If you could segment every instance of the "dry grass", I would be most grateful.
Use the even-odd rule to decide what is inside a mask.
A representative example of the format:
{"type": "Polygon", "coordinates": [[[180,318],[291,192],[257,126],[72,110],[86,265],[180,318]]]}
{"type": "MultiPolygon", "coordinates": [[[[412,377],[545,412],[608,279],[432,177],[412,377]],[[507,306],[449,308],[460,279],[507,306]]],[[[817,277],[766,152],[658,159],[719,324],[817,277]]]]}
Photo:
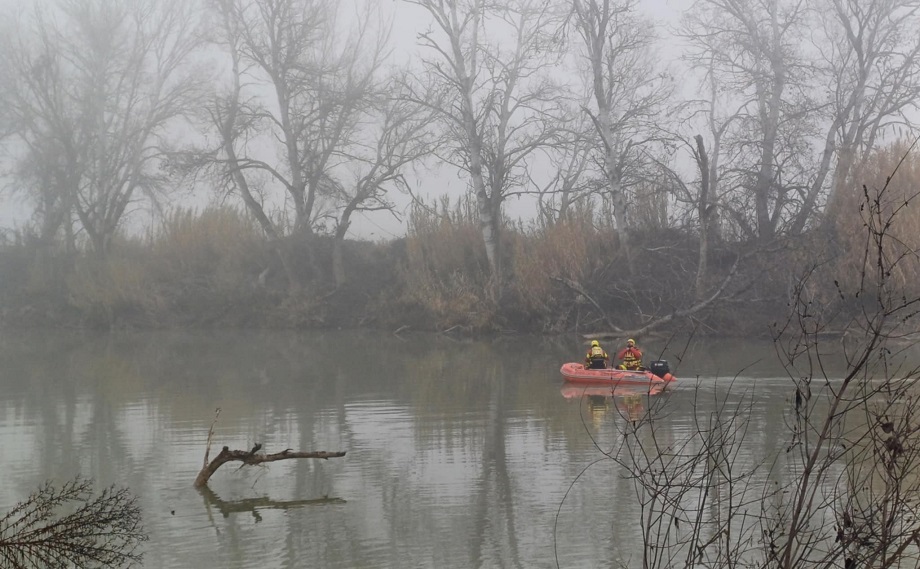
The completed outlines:
{"type": "Polygon", "coordinates": [[[157,232],[142,239],[118,238],[113,245],[111,254],[102,260],[90,255],[80,257],[65,281],[69,306],[80,314],[82,325],[107,327],[168,325],[172,323],[211,319],[215,311],[244,299],[250,294],[261,270],[267,247],[256,226],[237,210],[226,208],[208,208],[202,212],[180,209],[168,216],[157,232]]]}
{"type": "Polygon", "coordinates": [[[164,282],[182,283],[185,287],[203,287],[216,292],[231,292],[252,283],[264,268],[263,259],[268,255],[265,242],[258,227],[248,216],[236,209],[223,207],[219,208],[208,208],[199,213],[193,210],[179,209],[174,212],[163,222],[159,231],[152,239],[152,251],[158,279],[164,282]]]}
{"type": "Polygon", "coordinates": [[[617,257],[618,241],[615,231],[609,227],[594,228],[592,210],[582,210],[569,217],[566,221],[535,230],[517,240],[513,260],[514,287],[524,310],[550,316],[559,309],[558,291],[559,285],[552,277],[562,277],[582,283],[592,281],[617,257]]]}
{"type": "Polygon", "coordinates": [[[441,329],[459,325],[479,329],[487,326],[493,320],[495,307],[487,298],[486,292],[490,274],[474,207],[470,200],[462,200],[454,207],[445,198],[438,208],[415,207],[411,213],[409,235],[406,241],[406,261],[401,273],[405,288],[406,301],[420,304],[430,315],[435,326],[441,329]]]}
{"type": "Polygon", "coordinates": [[[112,249],[112,254],[104,260],[91,255],[83,256],[66,279],[69,305],[81,313],[83,324],[92,326],[115,327],[127,323],[151,324],[156,320],[156,315],[162,311],[164,300],[157,292],[152,280],[142,247],[138,243],[120,238],[112,249]]]}

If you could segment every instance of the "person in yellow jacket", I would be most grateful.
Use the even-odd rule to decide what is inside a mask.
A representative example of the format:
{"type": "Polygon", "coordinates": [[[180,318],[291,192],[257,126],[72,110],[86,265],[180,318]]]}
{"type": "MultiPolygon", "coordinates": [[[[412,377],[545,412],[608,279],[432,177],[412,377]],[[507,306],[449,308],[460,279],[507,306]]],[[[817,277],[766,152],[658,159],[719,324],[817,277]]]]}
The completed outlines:
{"type": "Polygon", "coordinates": [[[642,361],[641,363],[642,354],[641,350],[636,345],[635,340],[631,339],[627,339],[627,346],[618,352],[617,356],[617,360],[621,362],[618,367],[618,369],[625,370],[638,370],[642,369],[642,361]]]}
{"type": "Polygon", "coordinates": [[[590,348],[586,355],[585,362],[585,369],[605,369],[608,367],[609,357],[597,340],[592,340],[590,348]]]}

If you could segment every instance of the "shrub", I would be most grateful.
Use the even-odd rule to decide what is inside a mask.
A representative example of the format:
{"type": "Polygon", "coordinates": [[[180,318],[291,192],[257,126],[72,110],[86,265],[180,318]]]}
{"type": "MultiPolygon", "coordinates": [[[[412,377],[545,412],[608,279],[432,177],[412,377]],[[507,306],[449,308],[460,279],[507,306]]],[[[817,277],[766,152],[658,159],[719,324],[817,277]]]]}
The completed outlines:
{"type": "Polygon", "coordinates": [[[95,495],[91,481],[77,478],[56,489],[50,482],[44,485],[0,519],[0,565],[13,569],[32,567],[118,567],[140,562],[143,556],[137,550],[140,543],[147,540],[141,524],[141,513],[135,498],[128,490],[110,487],[95,495]]]}

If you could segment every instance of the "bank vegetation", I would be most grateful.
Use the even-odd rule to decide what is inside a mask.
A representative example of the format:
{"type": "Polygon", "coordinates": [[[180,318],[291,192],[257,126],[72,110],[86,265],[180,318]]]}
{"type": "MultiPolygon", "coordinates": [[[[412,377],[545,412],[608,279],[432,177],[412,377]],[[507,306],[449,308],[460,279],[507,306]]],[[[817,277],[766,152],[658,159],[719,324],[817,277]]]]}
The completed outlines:
{"type": "MultiPolygon", "coordinates": [[[[706,302],[694,295],[700,240],[693,227],[647,225],[631,232],[631,250],[628,255],[605,214],[590,207],[574,207],[565,220],[526,227],[506,221],[502,252],[507,274],[499,297],[492,290],[489,263],[481,244],[473,206],[469,200],[413,208],[408,236],[386,242],[345,241],[343,260],[348,280],[338,285],[331,274],[332,238],[317,236],[305,246],[292,237],[273,244],[243,210],[226,207],[174,211],[144,237],[117,236],[105,259],[79,247],[47,246],[28,228],[8,236],[0,249],[0,291],[4,326],[54,326],[100,328],[227,327],[310,328],[374,327],[386,330],[420,330],[463,333],[523,332],[596,334],[640,329],[652,322],[665,322],[661,330],[695,329],[702,333],[764,335],[797,295],[804,294],[834,311],[860,311],[859,299],[838,297],[838,289],[860,281],[865,245],[859,236],[864,187],[852,184],[835,220],[796,239],[776,239],[766,246],[725,239],[714,240],[704,281],[707,291],[722,287],[717,301],[674,319],[677,312],[706,302]],[[806,291],[799,291],[794,275],[812,272],[806,291]],[[289,265],[284,268],[275,250],[283,247],[289,265]]],[[[878,154],[864,178],[868,188],[885,183],[886,172],[896,171],[882,207],[900,211],[890,231],[909,250],[920,248],[920,211],[903,205],[920,181],[920,163],[900,144],[878,154]]],[[[920,292],[920,263],[908,254],[892,276],[906,291],[920,292]]]]}

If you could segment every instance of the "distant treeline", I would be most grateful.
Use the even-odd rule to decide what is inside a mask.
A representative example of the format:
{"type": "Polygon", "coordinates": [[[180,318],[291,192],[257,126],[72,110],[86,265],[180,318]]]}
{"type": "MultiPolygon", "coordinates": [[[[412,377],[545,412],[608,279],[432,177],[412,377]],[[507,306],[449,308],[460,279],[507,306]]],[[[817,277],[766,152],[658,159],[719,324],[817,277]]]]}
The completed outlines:
{"type": "Polygon", "coordinates": [[[227,207],[173,213],[158,230],[142,238],[118,237],[104,259],[86,249],[68,250],[58,242],[46,243],[27,230],[10,236],[0,250],[0,298],[4,326],[133,327],[264,327],[279,328],[368,327],[476,333],[527,332],[550,333],[577,331],[585,334],[638,330],[658,321],[657,332],[696,329],[699,333],[763,335],[803,297],[814,303],[813,311],[828,318],[863,309],[839,294],[876,277],[864,261],[867,248],[864,201],[883,199],[882,210],[895,214],[885,246],[890,255],[903,255],[897,274],[886,276],[908,296],[920,294],[920,262],[912,251],[920,250],[920,210],[906,206],[920,177],[920,161],[911,158],[899,164],[905,148],[899,147],[877,156],[876,168],[864,189],[854,186],[835,218],[795,239],[778,239],[766,244],[716,239],[710,248],[707,274],[698,283],[699,237],[692,229],[649,225],[631,230],[628,250],[603,215],[588,208],[574,208],[563,221],[525,228],[506,222],[502,254],[506,278],[497,286],[490,272],[473,204],[469,201],[413,209],[408,236],[385,243],[345,240],[339,278],[333,277],[333,237],[294,234],[275,241],[268,239],[247,213],[227,207]],[[870,187],[887,188],[880,199],[870,187]],[[886,186],[885,173],[898,171],[886,186]]]}
{"type": "MultiPolygon", "coordinates": [[[[157,234],[144,238],[117,238],[106,259],[83,251],[70,252],[42,242],[29,232],[17,234],[0,249],[0,289],[3,323],[8,326],[39,325],[94,327],[244,326],[294,328],[374,326],[390,330],[404,328],[461,332],[603,330],[608,320],[625,327],[691,302],[694,243],[688,235],[674,230],[648,231],[634,242],[632,269],[611,228],[595,228],[589,216],[531,230],[509,228],[502,253],[508,265],[507,280],[499,291],[493,287],[478,228],[468,208],[460,207],[435,213],[418,208],[410,236],[385,243],[346,240],[343,257],[346,281],[337,287],[332,275],[332,238],[323,236],[287,237],[278,242],[269,241],[243,212],[228,208],[176,212],[157,234]]],[[[713,281],[731,266],[735,254],[726,249],[715,254],[713,281]]],[[[766,280],[760,284],[773,289],[765,298],[775,298],[779,290],[766,280]]]]}

